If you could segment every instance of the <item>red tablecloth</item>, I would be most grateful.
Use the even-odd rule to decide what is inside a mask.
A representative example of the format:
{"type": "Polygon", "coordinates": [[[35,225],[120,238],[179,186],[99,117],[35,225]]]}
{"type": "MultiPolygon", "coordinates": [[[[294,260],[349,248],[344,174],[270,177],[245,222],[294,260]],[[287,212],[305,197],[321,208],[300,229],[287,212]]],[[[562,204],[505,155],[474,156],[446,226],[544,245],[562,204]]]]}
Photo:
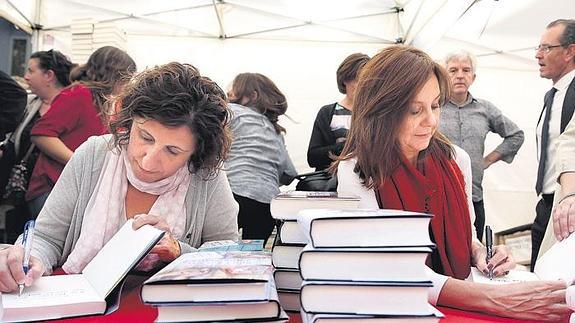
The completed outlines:
{"type": "MultiPolygon", "coordinates": [[[[157,315],[157,310],[150,306],[145,305],[140,301],[139,292],[138,278],[130,280],[125,284],[121,301],[120,308],[115,312],[108,315],[104,315],[87,317],[81,317],[62,320],[50,321],[51,322],[80,323],[96,322],[100,323],[125,322],[138,322],[145,323],[154,321],[157,315]]],[[[502,322],[509,323],[513,322],[530,323],[535,323],[534,321],[514,320],[475,313],[440,307],[439,310],[445,314],[445,318],[440,321],[443,323],[473,323],[502,322]]],[[[290,323],[301,323],[301,319],[297,313],[290,314],[290,323]]]]}

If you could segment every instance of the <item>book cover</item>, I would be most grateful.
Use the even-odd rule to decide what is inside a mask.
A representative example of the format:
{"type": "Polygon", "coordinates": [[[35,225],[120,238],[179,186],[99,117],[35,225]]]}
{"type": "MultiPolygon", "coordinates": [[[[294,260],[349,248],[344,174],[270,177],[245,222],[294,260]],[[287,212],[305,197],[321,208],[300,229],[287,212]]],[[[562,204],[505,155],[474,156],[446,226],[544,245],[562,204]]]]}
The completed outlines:
{"type": "Polygon", "coordinates": [[[427,315],[356,315],[334,314],[313,314],[302,311],[301,312],[302,323],[407,323],[411,322],[422,323],[435,323],[440,321],[444,316],[441,312],[428,304],[431,314],[427,315]]]}
{"type": "Polygon", "coordinates": [[[305,245],[301,244],[289,244],[277,243],[273,245],[272,254],[272,263],[275,268],[294,269],[299,271],[299,257],[305,245]]]}
{"type": "Polygon", "coordinates": [[[292,312],[299,312],[301,309],[300,295],[299,291],[288,290],[284,290],[278,289],[278,296],[279,302],[282,307],[285,311],[292,312]]]}
{"type": "Polygon", "coordinates": [[[283,269],[281,268],[274,271],[274,279],[276,286],[278,290],[299,291],[301,287],[302,283],[302,278],[299,271],[295,269],[283,269]]]}
{"type": "Polygon", "coordinates": [[[302,251],[299,261],[299,266],[303,279],[310,280],[326,280],[388,282],[396,281],[417,282],[428,281],[428,276],[425,269],[425,262],[432,249],[428,247],[380,248],[315,248],[308,244],[302,251]]]}
{"type": "Polygon", "coordinates": [[[279,230],[279,238],[282,243],[291,244],[305,244],[309,243],[308,237],[303,231],[299,225],[296,220],[286,220],[281,223],[279,230]]]}
{"type": "Polygon", "coordinates": [[[194,304],[162,306],[158,307],[158,316],[155,322],[256,322],[283,322],[287,321],[288,317],[282,310],[278,301],[277,293],[274,289],[270,294],[270,299],[262,301],[246,302],[225,302],[202,304],[194,304]]]}
{"type": "Polygon", "coordinates": [[[270,203],[270,210],[273,218],[284,220],[296,220],[299,211],[305,209],[319,209],[323,208],[344,209],[355,209],[359,206],[360,198],[354,195],[342,194],[335,192],[318,192],[296,191],[289,191],[278,194],[270,203]]]}
{"type": "Polygon", "coordinates": [[[432,285],[431,281],[420,283],[363,283],[357,282],[351,283],[331,281],[304,281],[301,291],[301,302],[303,310],[308,313],[319,314],[323,313],[334,314],[392,315],[428,315],[432,314],[428,305],[428,290],[432,285]]]}
{"type": "Polygon", "coordinates": [[[201,252],[210,251],[263,251],[264,247],[262,239],[253,239],[251,240],[242,240],[238,241],[228,240],[224,240],[210,241],[202,244],[197,250],[201,252]]]}
{"type": "Polygon", "coordinates": [[[271,257],[268,252],[248,251],[232,251],[216,252],[209,251],[184,254],[144,282],[141,292],[142,301],[151,304],[224,302],[268,300],[270,296],[270,290],[275,288],[273,281],[273,268],[271,264],[271,257]]]}
{"type": "Polygon", "coordinates": [[[337,247],[360,247],[373,248],[384,247],[429,246],[433,245],[430,239],[428,229],[432,215],[423,213],[384,209],[365,209],[345,210],[323,209],[307,209],[299,212],[297,218],[298,222],[314,247],[332,248],[337,247]]]}
{"type": "Polygon", "coordinates": [[[25,288],[23,294],[19,297],[17,293],[2,293],[2,316],[0,321],[5,322],[35,321],[87,315],[103,314],[110,304],[105,301],[122,281],[126,275],[153,247],[162,238],[164,232],[148,225],[142,227],[134,232],[132,228],[132,220],[128,220],[120,230],[112,237],[89,263],[80,274],[41,277],[30,287],[25,288]]]}

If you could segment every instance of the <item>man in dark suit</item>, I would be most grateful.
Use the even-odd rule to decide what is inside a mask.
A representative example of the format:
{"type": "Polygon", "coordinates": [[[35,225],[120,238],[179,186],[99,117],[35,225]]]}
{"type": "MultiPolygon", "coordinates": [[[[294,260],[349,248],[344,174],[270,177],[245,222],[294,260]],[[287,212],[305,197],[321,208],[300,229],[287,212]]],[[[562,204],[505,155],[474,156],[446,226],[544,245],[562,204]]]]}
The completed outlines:
{"type": "Polygon", "coordinates": [[[4,141],[6,133],[12,132],[19,123],[27,103],[27,93],[15,80],[4,72],[0,71],[0,141],[4,141]]]}
{"type": "Polygon", "coordinates": [[[553,86],[545,96],[543,109],[540,115],[537,127],[537,138],[539,158],[536,187],[536,193],[542,197],[536,207],[536,216],[532,228],[532,245],[531,268],[533,269],[550,216],[553,204],[554,193],[557,187],[557,176],[554,164],[557,140],[559,136],[565,129],[572,117],[575,109],[575,19],[560,19],[550,23],[543,34],[535,56],[538,60],[540,76],[553,81],[553,86]]]}

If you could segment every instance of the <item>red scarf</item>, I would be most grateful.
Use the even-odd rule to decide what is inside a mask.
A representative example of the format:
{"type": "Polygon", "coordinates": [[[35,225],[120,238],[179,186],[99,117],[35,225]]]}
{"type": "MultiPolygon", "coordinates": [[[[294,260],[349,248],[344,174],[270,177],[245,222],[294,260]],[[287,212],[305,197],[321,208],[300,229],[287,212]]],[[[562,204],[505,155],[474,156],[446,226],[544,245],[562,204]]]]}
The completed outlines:
{"type": "Polygon", "coordinates": [[[431,220],[431,234],[436,246],[427,264],[436,272],[460,279],[466,279],[470,273],[471,233],[471,225],[463,175],[454,160],[443,158],[437,159],[429,155],[418,161],[418,167],[416,168],[404,159],[389,179],[388,177],[376,192],[381,207],[434,214],[431,220]]]}

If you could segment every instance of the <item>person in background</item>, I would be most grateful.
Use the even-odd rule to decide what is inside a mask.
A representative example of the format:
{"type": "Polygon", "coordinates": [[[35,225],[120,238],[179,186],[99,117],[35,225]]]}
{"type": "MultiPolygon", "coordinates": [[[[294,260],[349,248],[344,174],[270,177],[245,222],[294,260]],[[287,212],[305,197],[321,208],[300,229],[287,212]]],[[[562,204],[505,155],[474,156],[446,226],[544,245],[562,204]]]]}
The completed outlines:
{"type": "Polygon", "coordinates": [[[454,144],[459,146],[469,154],[471,160],[472,176],[472,197],[475,214],[475,220],[474,224],[478,239],[482,240],[485,223],[485,215],[482,182],[484,171],[491,165],[501,160],[511,163],[524,141],[524,134],[515,123],[501,113],[499,109],[489,101],[475,97],[469,92],[469,88],[473,83],[476,77],[476,59],[474,55],[465,51],[459,51],[448,54],[444,60],[446,69],[449,75],[451,83],[451,96],[442,108],[442,112],[440,117],[439,130],[444,135],[454,144]],[[486,136],[490,132],[496,133],[504,139],[492,152],[484,156],[484,148],[486,136]]]}
{"type": "Polygon", "coordinates": [[[278,124],[278,117],[286,112],[288,106],[285,96],[269,78],[259,73],[242,73],[235,76],[228,94],[229,106],[233,114],[231,125],[233,140],[229,156],[226,162],[226,170],[234,196],[239,205],[238,224],[242,231],[242,239],[268,239],[274,227],[275,223],[270,212],[270,203],[273,197],[278,194],[280,185],[289,185],[297,174],[285,146],[283,134],[286,129],[278,124]]]}
{"type": "MultiPolygon", "coordinates": [[[[572,117],[575,110],[575,19],[558,19],[548,25],[542,36],[535,56],[539,64],[540,77],[553,80],[553,87],[545,94],[543,109],[540,114],[537,129],[537,139],[539,158],[536,186],[536,192],[541,198],[536,207],[536,215],[531,230],[532,242],[531,269],[534,269],[541,245],[551,214],[555,192],[558,190],[557,180],[561,180],[562,174],[566,171],[560,163],[560,169],[555,169],[554,161],[557,157],[558,137],[563,133],[572,117]]],[[[559,225],[561,234],[554,233],[563,238],[569,232],[573,232],[572,227],[559,225]]],[[[562,210],[567,209],[573,204],[573,200],[568,197],[559,204],[562,210]]],[[[559,212],[553,221],[563,219],[563,212],[559,212]]],[[[564,191],[569,185],[560,188],[567,194],[571,192],[564,191]]]]}
{"type": "Polygon", "coordinates": [[[86,64],[76,67],[71,73],[70,78],[73,84],[64,90],[55,98],[49,111],[39,119],[31,131],[32,141],[41,152],[32,173],[26,196],[32,218],[36,217],[40,211],[64,167],[78,147],[91,136],[107,133],[107,118],[110,110],[106,102],[108,97],[119,93],[127,77],[136,71],[136,66],[130,55],[115,47],[107,46],[98,49],[90,56],[86,64]]]}
{"type": "Polygon", "coordinates": [[[77,149],[65,167],[37,219],[35,229],[36,234],[30,260],[31,268],[26,276],[22,269],[23,249],[20,243],[0,251],[0,292],[16,291],[19,282],[29,286],[42,274],[50,274],[53,267],[62,267],[66,273],[80,273],[85,266],[128,219],[134,219],[133,229],[149,224],[166,231],[164,237],[151,251],[140,265],[140,269],[156,268],[170,262],[182,254],[190,252],[206,241],[237,239],[237,204],[234,200],[224,172],[220,170],[231,143],[228,127],[229,116],[224,93],[213,81],[201,75],[193,66],[176,63],[171,63],[144,71],[136,76],[119,96],[122,109],[110,128],[112,134],[90,138],[77,149]]]}
{"type": "MultiPolygon", "coordinates": [[[[7,152],[2,160],[2,169],[0,181],[0,191],[2,191],[6,185],[10,169],[26,155],[31,146],[31,141],[30,132],[35,123],[48,111],[54,98],[66,87],[70,84],[69,74],[74,65],[69,59],[60,52],[56,50],[50,50],[48,51],[40,51],[33,53],[28,61],[26,73],[24,77],[33,95],[28,100],[24,114],[7,144],[7,152]]],[[[38,150],[34,147],[26,161],[26,165],[29,170],[28,179],[38,156],[38,150]]]]}
{"type": "MultiPolygon", "coordinates": [[[[540,61],[542,77],[551,78],[557,91],[553,99],[552,114],[556,106],[562,110],[562,115],[575,109],[575,19],[562,19],[551,23],[542,38],[537,57],[540,61]],[[555,47],[556,42],[561,46],[555,47]]],[[[575,231],[575,123],[575,119],[571,118],[563,133],[557,139],[556,151],[554,161],[555,175],[560,186],[555,190],[552,216],[554,221],[549,221],[539,252],[539,257],[545,253],[555,242],[564,240],[575,231]]]]}
{"type": "Polygon", "coordinates": [[[345,95],[339,102],[327,105],[322,107],[317,114],[309,143],[307,154],[308,163],[310,167],[315,167],[317,171],[326,169],[333,162],[330,154],[339,155],[344,145],[346,136],[348,131],[354,102],[354,94],[356,90],[357,78],[362,68],[369,60],[369,56],[361,53],[354,53],[345,58],[338,68],[336,74],[337,84],[339,92],[345,95]]]}
{"type": "MultiPolygon", "coordinates": [[[[27,93],[14,79],[4,72],[0,71],[0,142],[5,141],[6,135],[14,130],[18,124],[24,111],[26,104],[27,93]]],[[[2,153],[0,149],[0,158],[2,153]]]]}
{"type": "Polygon", "coordinates": [[[430,235],[436,246],[427,262],[429,277],[433,284],[428,298],[432,304],[510,317],[538,320],[558,320],[571,312],[565,303],[565,283],[558,281],[540,281],[502,285],[488,285],[463,281],[469,276],[471,265],[485,273],[492,269],[494,275],[499,276],[514,267],[514,262],[504,246],[496,246],[494,256],[486,264],[486,248],[474,237],[473,222],[473,208],[470,197],[471,183],[471,169],[469,157],[461,148],[453,145],[437,130],[441,108],[449,96],[449,77],[443,68],[422,51],[407,46],[390,46],[373,57],[366,65],[358,81],[350,130],[342,153],[329,169],[338,173],[338,192],[356,194],[361,198],[360,208],[386,208],[429,213],[434,214],[430,226],[430,235]]]}

